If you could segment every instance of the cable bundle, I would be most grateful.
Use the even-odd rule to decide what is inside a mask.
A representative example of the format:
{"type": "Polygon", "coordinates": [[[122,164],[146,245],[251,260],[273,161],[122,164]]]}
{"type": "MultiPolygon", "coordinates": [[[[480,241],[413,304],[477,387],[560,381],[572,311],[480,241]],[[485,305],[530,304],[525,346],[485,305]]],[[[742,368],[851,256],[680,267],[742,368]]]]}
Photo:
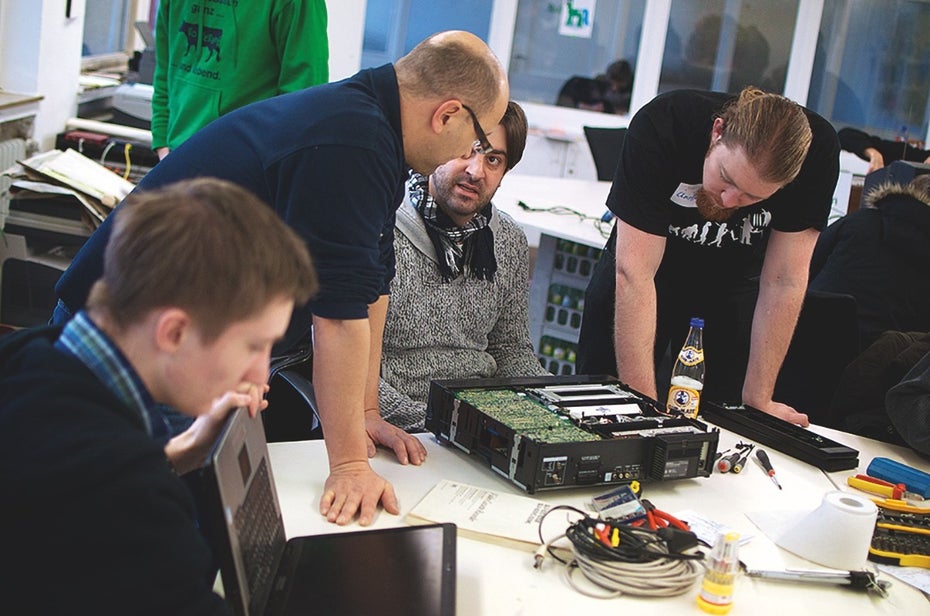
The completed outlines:
{"type": "Polygon", "coordinates": [[[702,552],[683,554],[686,549],[698,546],[698,540],[692,533],[673,528],[663,528],[656,531],[628,526],[609,519],[603,520],[588,516],[574,507],[558,506],[547,513],[564,508],[584,516],[569,526],[565,533],[547,541],[542,538],[540,521],[540,540],[544,543],[536,553],[536,568],[540,567],[546,552],[565,565],[566,578],[572,587],[583,594],[598,598],[611,598],[623,595],[650,597],[665,597],[679,595],[689,591],[704,573],[702,552]],[[564,537],[571,543],[573,559],[565,561],[552,551],[552,545],[564,537]],[[573,575],[578,568],[590,582],[607,590],[607,594],[593,593],[578,584],[573,575]]]}

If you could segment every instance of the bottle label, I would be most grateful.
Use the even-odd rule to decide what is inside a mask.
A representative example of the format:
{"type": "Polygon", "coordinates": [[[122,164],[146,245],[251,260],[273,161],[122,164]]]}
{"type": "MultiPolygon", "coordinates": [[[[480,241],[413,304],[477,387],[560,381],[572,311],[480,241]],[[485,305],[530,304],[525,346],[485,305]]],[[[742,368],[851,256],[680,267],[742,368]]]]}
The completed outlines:
{"type": "Polygon", "coordinates": [[[687,366],[693,366],[704,361],[703,351],[691,346],[686,346],[681,349],[678,358],[681,363],[687,366]]]}
{"type": "Polygon", "coordinates": [[[698,413],[700,394],[698,390],[684,386],[672,384],[669,390],[667,405],[668,412],[679,413],[689,418],[696,418],[698,413]]]}

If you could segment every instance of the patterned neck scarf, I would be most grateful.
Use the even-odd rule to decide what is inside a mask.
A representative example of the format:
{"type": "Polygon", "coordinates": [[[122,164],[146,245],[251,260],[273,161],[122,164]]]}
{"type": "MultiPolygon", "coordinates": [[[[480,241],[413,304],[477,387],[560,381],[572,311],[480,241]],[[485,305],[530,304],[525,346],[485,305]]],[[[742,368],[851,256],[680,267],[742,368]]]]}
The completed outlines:
{"type": "Polygon", "coordinates": [[[429,191],[428,178],[412,171],[407,185],[411,202],[424,221],[427,234],[435,248],[441,276],[444,282],[450,282],[463,274],[492,282],[497,268],[497,262],[494,253],[494,243],[493,232],[488,224],[492,215],[492,209],[490,203],[470,221],[464,226],[457,226],[441,208],[437,206],[429,191]]]}

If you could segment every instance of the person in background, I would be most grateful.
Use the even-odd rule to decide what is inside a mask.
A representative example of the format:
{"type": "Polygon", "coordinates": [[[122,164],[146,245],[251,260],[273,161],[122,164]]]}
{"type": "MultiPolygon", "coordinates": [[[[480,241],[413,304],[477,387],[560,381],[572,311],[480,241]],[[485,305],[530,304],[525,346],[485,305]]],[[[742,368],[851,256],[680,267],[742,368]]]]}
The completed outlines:
{"type": "Polygon", "coordinates": [[[855,154],[863,160],[869,162],[869,173],[882,168],[886,165],[897,160],[902,160],[930,164],[930,151],[917,148],[905,141],[895,141],[882,139],[857,129],[846,127],[838,131],[841,148],[855,154]]]}
{"type": "MultiPolygon", "coordinates": [[[[393,237],[395,212],[402,200],[408,168],[427,175],[441,164],[475,150],[491,150],[485,132],[498,125],[510,97],[505,69],[484,42],[468,32],[448,30],[429,37],[395,63],[361,71],[353,77],[260,101],[226,114],[199,131],[149,172],[136,188],[143,191],[194,176],[212,176],[236,182],[266,202],[308,243],[320,280],[320,290],[309,304],[295,309],[287,335],[276,347],[275,354],[290,359],[307,357],[305,345],[312,345],[312,383],[331,469],[321,494],[320,511],[331,523],[348,524],[358,513],[360,525],[371,524],[380,502],[389,513],[399,513],[392,485],[373,471],[368,460],[379,444],[393,450],[400,463],[422,464],[427,452],[418,439],[382,420],[377,407],[382,335],[394,265],[393,237]]],[[[91,282],[99,277],[110,226],[107,219],[83,246],[55,287],[59,300],[52,322],[61,323],[84,305],[91,282]]],[[[308,437],[312,410],[300,408],[306,419],[308,437]]],[[[288,384],[272,381],[270,395],[288,384]]],[[[267,413],[277,413],[273,400],[267,413]]]]}
{"type": "Polygon", "coordinates": [[[593,78],[578,76],[571,76],[563,85],[557,95],[556,106],[570,107],[592,111],[612,113],[612,111],[605,99],[605,92],[608,85],[603,81],[593,78]]]}
{"type": "Polygon", "coordinates": [[[197,131],[223,114],[256,101],[327,82],[329,57],[326,0],[266,0],[244,3],[197,0],[160,0],[156,22],[156,61],[153,81],[152,114],[152,146],[161,159],[197,131]]]}
{"type": "Polygon", "coordinates": [[[179,475],[202,465],[229,411],[240,406],[260,411],[272,345],[285,331],[294,305],[305,302],[317,285],[305,243],[256,197],[231,183],[204,178],[132,195],[115,214],[102,277],[94,285],[86,306],[64,328],[44,327],[10,333],[0,341],[0,476],[9,506],[0,508],[0,559],[4,563],[0,586],[8,613],[181,614],[226,614],[229,608],[212,591],[215,572],[212,555],[197,526],[194,500],[179,475]],[[164,410],[168,407],[196,419],[190,429],[170,440],[164,410]]]}
{"type": "Polygon", "coordinates": [[[525,234],[512,219],[495,208],[491,201],[505,174],[521,160],[526,140],[528,122],[520,105],[510,102],[499,126],[487,135],[493,149],[484,153],[472,152],[441,165],[428,178],[414,173],[408,182],[406,198],[398,211],[394,244],[397,263],[385,327],[379,399],[382,418],[408,431],[423,431],[430,379],[499,377],[548,374],[537,361],[528,334],[528,248],[525,234]]]}
{"type": "Polygon", "coordinates": [[[605,107],[615,114],[625,114],[629,112],[633,82],[633,71],[628,61],[624,60],[616,60],[608,66],[605,74],[596,76],[596,80],[606,83],[606,88],[604,92],[605,107]]]}
{"type": "Polygon", "coordinates": [[[577,371],[583,374],[615,374],[633,388],[654,398],[667,381],[658,385],[655,372],[671,342],[676,349],[684,341],[690,317],[705,318],[704,347],[708,368],[702,397],[709,400],[740,401],[795,424],[808,425],[808,416],[773,399],[775,383],[794,330],[806,290],[810,256],[820,230],[825,226],[839,172],[839,146],[835,131],[823,118],[783,97],[748,87],[738,95],[686,90],[661,94],[632,117],[607,203],[618,219],[587,289],[579,341],[577,371]]]}
{"type": "Polygon", "coordinates": [[[851,295],[856,299],[861,348],[869,347],[883,331],[911,332],[930,331],[930,216],[930,174],[916,176],[909,184],[884,183],[871,190],[864,199],[865,207],[839,219],[825,229],[818,239],[811,260],[809,289],[851,295]]]}

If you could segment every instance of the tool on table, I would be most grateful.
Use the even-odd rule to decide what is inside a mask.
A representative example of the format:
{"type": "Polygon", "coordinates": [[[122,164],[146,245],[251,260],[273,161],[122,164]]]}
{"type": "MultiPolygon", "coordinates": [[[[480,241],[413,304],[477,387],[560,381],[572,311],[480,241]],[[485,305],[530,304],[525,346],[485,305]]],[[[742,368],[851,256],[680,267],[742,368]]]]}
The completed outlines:
{"type": "Polygon", "coordinates": [[[750,443],[745,449],[743,454],[733,466],[731,472],[739,474],[744,467],[749,457],[755,446],[750,443]]]}
{"type": "Polygon", "coordinates": [[[656,530],[670,526],[686,531],[690,531],[690,527],[684,522],[672,515],[658,509],[647,499],[641,499],[641,503],[646,511],[646,518],[642,518],[631,523],[631,526],[637,527],[647,523],[650,530],[656,530]]]}
{"type": "Polygon", "coordinates": [[[755,446],[750,443],[739,442],[734,447],[735,451],[730,454],[730,448],[718,455],[716,466],[718,472],[723,473],[731,472],[739,473],[745,463],[749,453],[755,446]]]}
{"type": "Polygon", "coordinates": [[[904,484],[907,491],[913,492],[925,498],[930,498],[930,474],[891,459],[882,457],[876,457],[870,463],[866,471],[869,476],[878,478],[896,484],[904,484]]]}
{"type": "Polygon", "coordinates": [[[858,474],[847,478],[847,484],[850,486],[865,492],[878,495],[896,500],[911,501],[921,501],[925,499],[920,495],[906,490],[906,486],[902,483],[895,484],[881,479],[862,474],[858,474]]]}
{"type": "Polygon", "coordinates": [[[767,454],[765,451],[760,449],[756,451],[756,457],[761,466],[779,489],[783,489],[775,476],[775,472],[767,454]]]}
{"type": "Polygon", "coordinates": [[[891,585],[889,581],[878,580],[872,571],[846,571],[787,569],[782,571],[776,570],[759,570],[747,569],[746,573],[749,577],[796,582],[828,583],[832,584],[847,585],[854,589],[862,589],[877,594],[882,597],[888,597],[887,588],[891,585]]]}
{"type": "Polygon", "coordinates": [[[740,456],[740,452],[737,451],[724,456],[717,461],[717,470],[722,473],[730,472],[733,466],[738,460],[740,456]]]}
{"type": "Polygon", "coordinates": [[[930,510],[920,507],[914,507],[901,500],[887,500],[875,502],[878,506],[878,514],[869,549],[868,559],[876,562],[901,566],[911,566],[930,569],[930,510]]]}

